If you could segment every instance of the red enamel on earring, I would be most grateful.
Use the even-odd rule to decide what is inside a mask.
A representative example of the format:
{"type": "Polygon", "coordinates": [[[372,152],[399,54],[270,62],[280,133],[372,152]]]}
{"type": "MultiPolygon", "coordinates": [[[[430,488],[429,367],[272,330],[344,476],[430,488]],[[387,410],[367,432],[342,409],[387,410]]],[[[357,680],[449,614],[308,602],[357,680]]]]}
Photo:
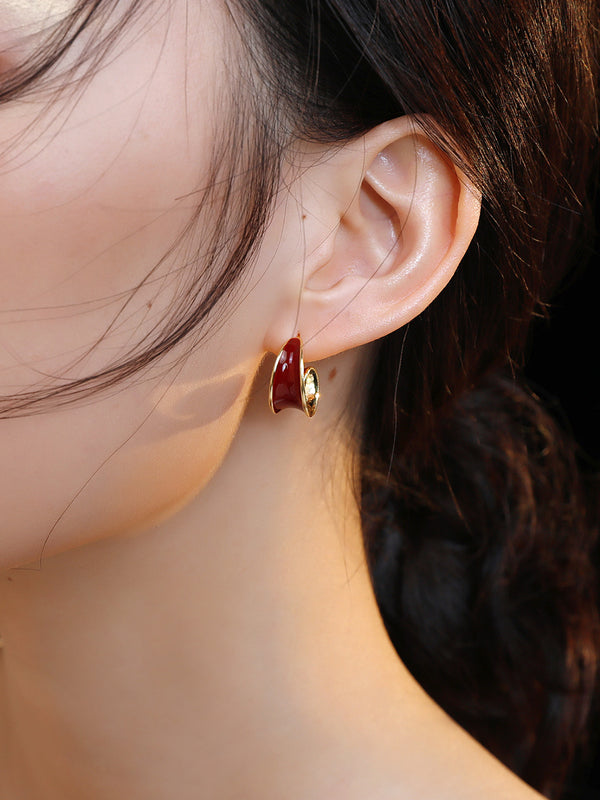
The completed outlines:
{"type": "Polygon", "coordinates": [[[311,367],[304,369],[302,342],[299,335],[290,339],[283,347],[275,363],[271,377],[269,398],[272,411],[278,413],[285,408],[292,408],[302,411],[309,417],[314,416],[320,396],[318,376],[316,370],[311,367]]]}

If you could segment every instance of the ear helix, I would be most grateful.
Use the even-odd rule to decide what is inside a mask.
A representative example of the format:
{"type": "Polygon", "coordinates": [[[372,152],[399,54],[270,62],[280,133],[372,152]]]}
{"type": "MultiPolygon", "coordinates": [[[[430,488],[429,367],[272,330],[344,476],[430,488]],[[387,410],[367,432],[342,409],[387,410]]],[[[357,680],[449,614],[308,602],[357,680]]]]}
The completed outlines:
{"type": "Polygon", "coordinates": [[[299,332],[297,337],[293,337],[284,345],[279,354],[274,365],[270,381],[269,402],[272,411],[277,414],[282,410],[288,408],[294,408],[304,412],[309,417],[313,417],[316,412],[320,396],[318,375],[315,369],[311,367],[305,369],[303,359],[303,348],[299,332]]]}

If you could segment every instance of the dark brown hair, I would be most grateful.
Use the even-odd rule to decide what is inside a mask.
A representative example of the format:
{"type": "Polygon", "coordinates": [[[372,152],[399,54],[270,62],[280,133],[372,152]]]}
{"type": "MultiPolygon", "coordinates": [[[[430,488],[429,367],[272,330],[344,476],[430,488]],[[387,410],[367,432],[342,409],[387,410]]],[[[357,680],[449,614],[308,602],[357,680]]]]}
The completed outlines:
{"type": "MultiPolygon", "coordinates": [[[[239,221],[227,258],[211,271],[211,291],[192,294],[143,352],[82,381],[4,400],[1,416],[35,413],[50,404],[70,402],[131,376],[193,332],[241,274],[264,227],[281,160],[293,139],[340,143],[402,114],[416,114],[425,130],[483,192],[483,211],[477,235],[452,282],[431,307],[402,330],[381,341],[372,370],[365,415],[360,424],[364,534],[376,593],[390,635],[401,657],[432,696],[503,761],[549,797],[558,797],[578,742],[582,739],[597,670],[599,638],[590,555],[595,529],[587,515],[571,445],[517,377],[532,319],[541,313],[577,251],[597,138],[598,6],[593,0],[231,0],[227,4],[243,48],[236,51],[240,107],[229,137],[227,200],[235,199],[234,160],[252,200],[239,221]],[[241,142],[246,170],[233,157],[241,142]]],[[[115,2],[82,2],[41,53],[38,66],[15,74],[4,96],[8,98],[39,81],[81,27],[115,2]]],[[[224,211],[218,237],[232,230],[224,211]]],[[[127,4],[133,14],[140,2],[127,4]]]]}

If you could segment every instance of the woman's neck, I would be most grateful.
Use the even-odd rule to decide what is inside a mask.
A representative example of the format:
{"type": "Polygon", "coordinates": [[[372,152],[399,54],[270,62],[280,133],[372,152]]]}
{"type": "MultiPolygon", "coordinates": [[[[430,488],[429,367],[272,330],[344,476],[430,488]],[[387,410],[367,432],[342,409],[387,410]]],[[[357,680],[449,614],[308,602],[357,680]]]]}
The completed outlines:
{"type": "MultiPolygon", "coordinates": [[[[451,723],[412,680],[389,643],[375,603],[363,555],[359,517],[351,481],[344,472],[353,455],[342,435],[324,438],[332,420],[308,421],[291,413],[274,418],[253,400],[224,464],[204,491],[180,513],[141,534],[109,539],[46,559],[39,570],[12,570],[0,580],[0,629],[4,636],[5,729],[0,735],[0,773],[8,783],[0,793],[6,800],[114,800],[117,796],[137,800],[189,800],[361,798],[452,797],[446,777],[475,751],[490,775],[499,767],[451,723]],[[432,777],[431,760],[443,761],[450,742],[448,764],[439,764],[443,782],[432,777]]],[[[497,797],[517,797],[513,779],[500,770],[512,791],[497,797]]],[[[479,775],[472,795],[463,791],[464,798],[479,796],[479,775]]]]}

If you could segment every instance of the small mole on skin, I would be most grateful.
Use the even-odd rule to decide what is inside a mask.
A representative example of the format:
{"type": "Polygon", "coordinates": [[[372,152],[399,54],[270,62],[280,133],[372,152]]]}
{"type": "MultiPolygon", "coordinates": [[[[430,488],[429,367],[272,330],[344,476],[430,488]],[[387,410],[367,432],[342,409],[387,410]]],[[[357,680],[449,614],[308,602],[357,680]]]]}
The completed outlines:
{"type": "Polygon", "coordinates": [[[151,309],[153,304],[152,301],[148,301],[147,304],[147,308],[150,309],[151,309]]]}
{"type": "Polygon", "coordinates": [[[329,376],[329,380],[331,381],[336,377],[337,373],[337,369],[335,367],[330,371],[329,376]]]}

